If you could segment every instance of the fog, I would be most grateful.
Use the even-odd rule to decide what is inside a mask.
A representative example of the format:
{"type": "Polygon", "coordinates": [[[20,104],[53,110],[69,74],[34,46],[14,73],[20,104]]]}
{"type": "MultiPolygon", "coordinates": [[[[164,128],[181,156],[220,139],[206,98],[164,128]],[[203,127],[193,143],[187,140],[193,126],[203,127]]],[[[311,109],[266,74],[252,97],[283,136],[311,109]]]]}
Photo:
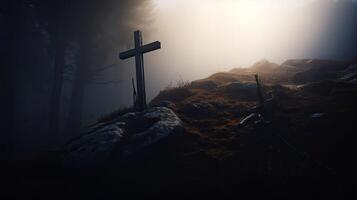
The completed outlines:
{"type": "MultiPolygon", "coordinates": [[[[144,58],[148,101],[157,95],[159,91],[170,85],[174,86],[181,81],[190,81],[206,77],[216,72],[229,70],[235,67],[246,67],[262,59],[266,59],[279,63],[291,58],[315,58],[348,59],[356,55],[353,33],[355,32],[353,16],[356,16],[356,4],[350,9],[351,1],[338,1],[319,0],[203,0],[182,1],[178,0],[152,0],[150,10],[147,14],[150,23],[137,25],[138,29],[143,29],[143,42],[147,43],[159,40],[162,45],[162,49],[145,54],[144,58]],[[342,40],[352,41],[341,44],[342,40]],[[353,14],[345,17],[346,13],[353,14]]],[[[135,67],[134,58],[122,61],[116,57],[112,57],[116,67],[106,72],[105,76],[111,80],[120,80],[118,84],[95,86],[88,95],[88,99],[97,99],[89,102],[87,106],[94,108],[87,113],[88,122],[95,120],[98,116],[111,112],[114,108],[132,105],[132,89],[131,80],[135,75],[135,67]]],[[[133,47],[133,38],[130,45],[120,47],[119,51],[124,51],[133,47]]]]}
{"type": "Polygon", "coordinates": [[[64,143],[75,136],[67,130],[70,118],[78,120],[78,127],[92,124],[100,117],[112,112],[121,107],[129,107],[133,105],[133,94],[132,78],[136,78],[134,58],[120,61],[118,54],[134,47],[133,31],[140,29],[143,33],[143,43],[161,41],[162,48],[144,55],[147,98],[148,102],[168,86],[174,86],[179,82],[186,82],[204,78],[216,72],[227,71],[236,67],[247,67],[262,59],[267,59],[273,62],[280,63],[287,59],[296,58],[357,59],[357,2],[349,0],[193,0],[188,1],[178,0],[112,0],[104,4],[100,1],[72,1],[75,6],[66,13],[55,5],[63,5],[62,1],[51,3],[35,0],[31,1],[8,1],[8,5],[11,9],[8,16],[8,9],[0,9],[0,24],[4,27],[0,33],[0,41],[4,44],[0,50],[5,71],[13,76],[2,75],[9,98],[3,98],[3,105],[11,104],[5,113],[11,115],[8,127],[15,127],[10,139],[19,155],[29,153],[31,148],[36,150],[48,147],[47,138],[52,137],[53,133],[48,134],[49,114],[52,109],[50,100],[54,79],[54,64],[58,63],[55,57],[57,49],[55,38],[62,34],[52,30],[59,24],[66,24],[68,34],[63,49],[67,51],[62,57],[65,62],[61,95],[59,120],[61,141],[64,143]],[[80,67],[85,72],[75,93],[74,87],[77,79],[76,73],[80,67]],[[83,107],[83,110],[71,114],[72,111],[83,107]]]}
{"type": "Polygon", "coordinates": [[[156,7],[156,20],[154,26],[153,38],[159,38],[165,47],[160,56],[165,58],[156,62],[164,66],[171,65],[182,76],[187,79],[195,79],[222,70],[228,70],[233,67],[247,66],[260,59],[264,58],[278,62],[282,61],[288,57],[300,57],[318,35],[322,17],[320,12],[307,13],[302,7],[312,1],[260,0],[247,1],[226,0],[220,1],[214,0],[202,1],[196,0],[187,2],[171,0],[172,1],[154,0],[156,7]],[[305,21],[301,16],[305,16],[309,13],[309,19],[305,21]]]}

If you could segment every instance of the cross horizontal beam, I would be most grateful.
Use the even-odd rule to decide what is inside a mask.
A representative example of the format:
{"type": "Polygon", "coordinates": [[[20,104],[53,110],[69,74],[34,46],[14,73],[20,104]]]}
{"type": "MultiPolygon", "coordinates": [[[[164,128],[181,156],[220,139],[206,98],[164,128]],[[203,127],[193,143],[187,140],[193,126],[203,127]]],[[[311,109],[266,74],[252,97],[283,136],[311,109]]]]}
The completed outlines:
{"type": "Polygon", "coordinates": [[[142,54],[159,49],[161,48],[161,43],[158,41],[154,42],[140,47],[138,48],[129,50],[122,53],[120,53],[120,59],[126,59],[132,57],[133,57],[137,54],[142,54]]]}

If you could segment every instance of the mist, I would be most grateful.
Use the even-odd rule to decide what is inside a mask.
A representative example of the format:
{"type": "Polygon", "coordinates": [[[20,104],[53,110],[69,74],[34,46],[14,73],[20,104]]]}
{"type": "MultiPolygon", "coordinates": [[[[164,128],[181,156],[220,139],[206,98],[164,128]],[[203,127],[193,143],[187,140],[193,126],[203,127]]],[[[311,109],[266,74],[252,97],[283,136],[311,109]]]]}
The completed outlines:
{"type": "MultiPolygon", "coordinates": [[[[356,40],[354,36],[356,32],[356,4],[350,1],[292,0],[255,0],[251,1],[239,0],[204,0],[183,1],[175,0],[151,0],[150,12],[146,13],[151,22],[144,25],[143,38],[145,44],[158,40],[162,42],[162,49],[144,55],[145,61],[146,82],[148,101],[157,95],[159,91],[168,86],[173,86],[180,82],[191,81],[206,77],[216,72],[226,71],[236,67],[248,67],[262,59],[266,59],[272,62],[281,63],[287,59],[298,58],[349,59],[356,57],[356,40]]],[[[135,77],[135,66],[134,59],[129,59],[124,61],[114,60],[116,67],[104,73],[115,80],[120,80],[120,83],[92,90],[93,96],[109,96],[96,101],[92,101],[90,106],[100,108],[92,110],[88,114],[88,121],[95,120],[99,113],[110,112],[114,106],[124,107],[132,105],[132,92],[131,79],[135,77]]],[[[133,36],[130,36],[128,45],[120,47],[119,51],[124,51],[133,47],[133,36]]]]}
{"type": "MultiPolygon", "coordinates": [[[[155,19],[150,39],[152,40],[156,38],[162,41],[164,47],[158,55],[148,58],[154,66],[160,65],[159,69],[176,81],[180,79],[191,80],[204,77],[218,71],[228,70],[234,67],[247,67],[263,58],[275,62],[280,63],[289,58],[306,58],[323,56],[332,58],[339,56],[334,54],[331,44],[338,42],[343,38],[351,41],[352,37],[346,38],[344,33],[354,17],[341,16],[341,12],[353,13],[350,7],[336,4],[329,1],[318,1],[304,0],[300,1],[278,0],[265,0],[241,1],[225,0],[221,1],[209,0],[204,2],[199,0],[187,2],[171,0],[172,1],[155,0],[155,19]],[[322,47],[323,42],[325,47],[329,46],[330,50],[322,47]],[[331,35],[336,36],[331,39],[331,35]],[[337,28],[336,24],[340,24],[337,28]]],[[[340,50],[344,49],[341,44],[340,50]]]]}
{"type": "Polygon", "coordinates": [[[106,5],[99,1],[72,1],[70,10],[63,12],[62,1],[51,3],[40,0],[30,1],[8,1],[0,12],[0,23],[4,28],[0,33],[0,40],[4,44],[1,48],[3,65],[8,67],[4,68],[2,88],[10,98],[3,98],[6,106],[12,122],[6,123],[15,130],[10,139],[20,155],[48,145],[48,125],[54,79],[53,74],[55,68],[56,40],[57,36],[66,35],[66,41],[62,42],[64,47],[64,71],[61,86],[59,122],[59,136],[63,144],[76,135],[66,132],[69,121],[73,120],[78,127],[84,127],[94,123],[100,118],[120,108],[133,106],[133,89],[132,80],[135,76],[135,59],[120,60],[118,54],[134,47],[133,31],[140,29],[143,33],[143,44],[158,41],[163,45],[161,49],[144,55],[147,98],[148,102],[168,86],[174,86],[179,82],[187,82],[203,78],[220,71],[227,71],[236,67],[247,67],[264,58],[272,62],[280,63],[287,59],[296,58],[351,59],[357,58],[356,23],[357,14],[356,1],[303,0],[299,1],[289,0],[193,0],[189,1],[163,0],[107,1],[106,5]],[[76,72],[83,70],[79,82],[76,72]],[[66,31],[57,27],[66,24],[66,31]],[[83,109],[73,113],[73,108],[83,109]]]}
{"type": "Polygon", "coordinates": [[[0,10],[0,103],[2,107],[0,118],[0,156],[2,177],[5,187],[1,195],[33,199],[44,196],[61,198],[62,196],[126,198],[135,199],[169,197],[180,199],[236,199],[260,191],[257,195],[263,197],[290,197],[292,193],[302,197],[317,197],[346,196],[350,187],[345,175],[350,170],[355,138],[357,75],[357,0],[104,0],[3,0],[0,10]],[[123,60],[118,55],[134,48],[136,56],[123,60]],[[141,67],[144,61],[145,87],[141,68],[136,82],[136,67],[141,67]],[[138,30],[142,32],[143,45],[157,42],[140,48],[138,30]],[[141,52],[153,50],[144,54],[142,61],[141,52]]]}

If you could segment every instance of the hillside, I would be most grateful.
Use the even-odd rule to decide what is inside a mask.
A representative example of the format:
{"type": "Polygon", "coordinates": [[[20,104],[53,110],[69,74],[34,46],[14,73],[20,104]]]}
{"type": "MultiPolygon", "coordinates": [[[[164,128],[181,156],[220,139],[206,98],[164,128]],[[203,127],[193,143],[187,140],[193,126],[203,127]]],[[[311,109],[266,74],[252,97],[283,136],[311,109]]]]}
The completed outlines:
{"type": "MultiPolygon", "coordinates": [[[[352,169],[348,168],[349,158],[353,154],[352,148],[355,137],[353,123],[356,119],[357,109],[355,103],[357,99],[356,68],[353,62],[314,60],[289,60],[280,65],[273,64],[266,61],[259,62],[250,68],[242,69],[235,69],[226,73],[217,73],[205,79],[195,81],[182,87],[161,92],[152,102],[153,104],[166,100],[174,103],[173,109],[184,122],[187,132],[187,136],[193,144],[184,147],[187,156],[182,156],[189,166],[196,162],[198,171],[203,168],[207,171],[200,178],[206,179],[216,173],[214,182],[218,181],[223,184],[223,191],[235,188],[242,184],[249,189],[262,187],[268,194],[287,196],[297,193],[303,196],[308,194],[321,195],[338,195],[348,187],[343,173],[352,169]],[[250,113],[250,109],[257,104],[258,98],[254,76],[257,72],[261,76],[265,98],[274,97],[265,114],[265,119],[268,123],[251,124],[239,129],[239,122],[250,113]],[[323,192],[327,188],[331,193],[323,192]],[[207,169],[213,166],[218,169],[207,169]]],[[[210,184],[212,181],[208,178],[204,183],[210,184]]]]}
{"type": "MultiPolygon", "coordinates": [[[[86,146],[88,151],[92,155],[100,151],[91,147],[100,147],[102,141],[108,141],[108,138],[93,136],[104,131],[119,140],[120,152],[134,152],[128,160],[126,155],[117,162],[91,169],[70,171],[58,169],[58,161],[67,156],[67,152],[49,166],[37,163],[35,173],[59,173],[62,178],[52,177],[53,186],[69,193],[92,195],[103,197],[121,196],[140,197],[178,199],[236,199],[240,197],[263,197],[308,198],[339,197],[349,191],[348,178],[345,174],[352,171],[353,147],[356,140],[354,123],[357,119],[357,75],[356,61],[296,60],[289,60],[280,65],[263,60],[249,68],[237,69],[215,74],[207,78],[164,90],[150,103],[151,108],[142,113],[129,113],[115,112],[100,120],[91,128],[90,135],[86,135],[76,143],[71,144],[86,146]],[[261,111],[256,108],[258,100],[257,89],[254,74],[259,74],[262,83],[263,97],[270,100],[261,111]],[[258,112],[263,116],[254,118],[244,126],[240,124],[249,114],[258,112]],[[173,134],[172,130],[180,128],[180,134],[173,134]],[[115,127],[108,129],[101,129],[115,123],[115,127]],[[128,136],[120,137],[128,131],[128,136]],[[165,140],[155,140],[168,136],[165,140]],[[148,137],[142,135],[147,132],[148,137]],[[144,149],[138,151],[132,149],[144,149]]],[[[44,181],[38,181],[34,186],[24,189],[31,192],[45,188],[52,188],[44,181]]],[[[32,179],[24,179],[19,187],[28,185],[32,179]]],[[[20,178],[25,167],[18,168],[20,178]]],[[[75,151],[76,155],[81,152],[75,151]]]]}

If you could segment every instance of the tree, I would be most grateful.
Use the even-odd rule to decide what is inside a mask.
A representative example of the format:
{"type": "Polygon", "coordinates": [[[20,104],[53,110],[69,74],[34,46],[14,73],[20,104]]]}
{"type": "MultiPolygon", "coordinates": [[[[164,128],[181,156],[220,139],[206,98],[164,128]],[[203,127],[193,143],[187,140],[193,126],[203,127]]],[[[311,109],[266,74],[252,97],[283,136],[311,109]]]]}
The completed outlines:
{"type": "MultiPolygon", "coordinates": [[[[108,55],[112,55],[111,52],[115,50],[121,44],[129,43],[128,42],[133,30],[138,27],[139,24],[145,24],[146,20],[145,15],[150,12],[139,13],[136,9],[141,6],[145,6],[146,0],[135,0],[131,1],[117,0],[108,0],[105,4],[99,0],[93,0],[89,1],[78,0],[77,23],[77,27],[79,27],[77,40],[80,50],[75,73],[73,80],[73,84],[72,95],[70,105],[70,113],[68,118],[67,127],[68,132],[72,134],[78,134],[82,125],[83,105],[85,91],[87,86],[92,82],[97,70],[96,67],[101,66],[105,63],[108,55]],[[131,24],[126,22],[131,20],[131,21],[135,22],[131,24]]],[[[116,57],[112,59],[117,59],[116,57]]]]}
{"type": "Polygon", "coordinates": [[[61,1],[55,1],[54,5],[56,5],[56,11],[53,10],[54,15],[52,19],[52,25],[50,29],[50,33],[51,33],[55,49],[55,55],[54,76],[53,87],[51,97],[51,102],[50,123],[50,131],[55,141],[58,133],[59,113],[61,101],[62,86],[63,78],[63,72],[65,63],[65,59],[66,45],[68,39],[67,36],[68,9],[69,3],[67,0],[63,0],[61,1]]]}
{"type": "Polygon", "coordinates": [[[69,34],[71,25],[71,20],[68,19],[73,16],[73,10],[71,10],[72,2],[68,0],[55,1],[39,0],[33,0],[34,3],[38,8],[42,21],[42,25],[45,30],[49,33],[51,42],[55,53],[54,58],[53,80],[52,87],[50,108],[49,133],[49,137],[54,143],[57,139],[59,128],[59,114],[61,103],[61,99],[63,80],[63,74],[65,66],[66,52],[67,47],[70,36],[69,34]]]}
{"type": "Polygon", "coordinates": [[[4,1],[3,6],[4,10],[0,10],[2,15],[4,23],[5,21],[3,32],[4,36],[5,37],[1,39],[4,41],[1,51],[1,56],[0,63],[1,61],[0,76],[0,89],[1,91],[0,104],[2,107],[2,114],[0,118],[1,122],[1,133],[0,156],[2,162],[7,161],[11,159],[11,155],[13,148],[14,143],[13,138],[15,133],[14,128],[14,124],[15,119],[14,112],[14,103],[15,69],[17,66],[17,49],[16,49],[19,45],[19,34],[21,31],[21,13],[23,12],[18,12],[23,2],[18,0],[10,1],[4,1]]]}

